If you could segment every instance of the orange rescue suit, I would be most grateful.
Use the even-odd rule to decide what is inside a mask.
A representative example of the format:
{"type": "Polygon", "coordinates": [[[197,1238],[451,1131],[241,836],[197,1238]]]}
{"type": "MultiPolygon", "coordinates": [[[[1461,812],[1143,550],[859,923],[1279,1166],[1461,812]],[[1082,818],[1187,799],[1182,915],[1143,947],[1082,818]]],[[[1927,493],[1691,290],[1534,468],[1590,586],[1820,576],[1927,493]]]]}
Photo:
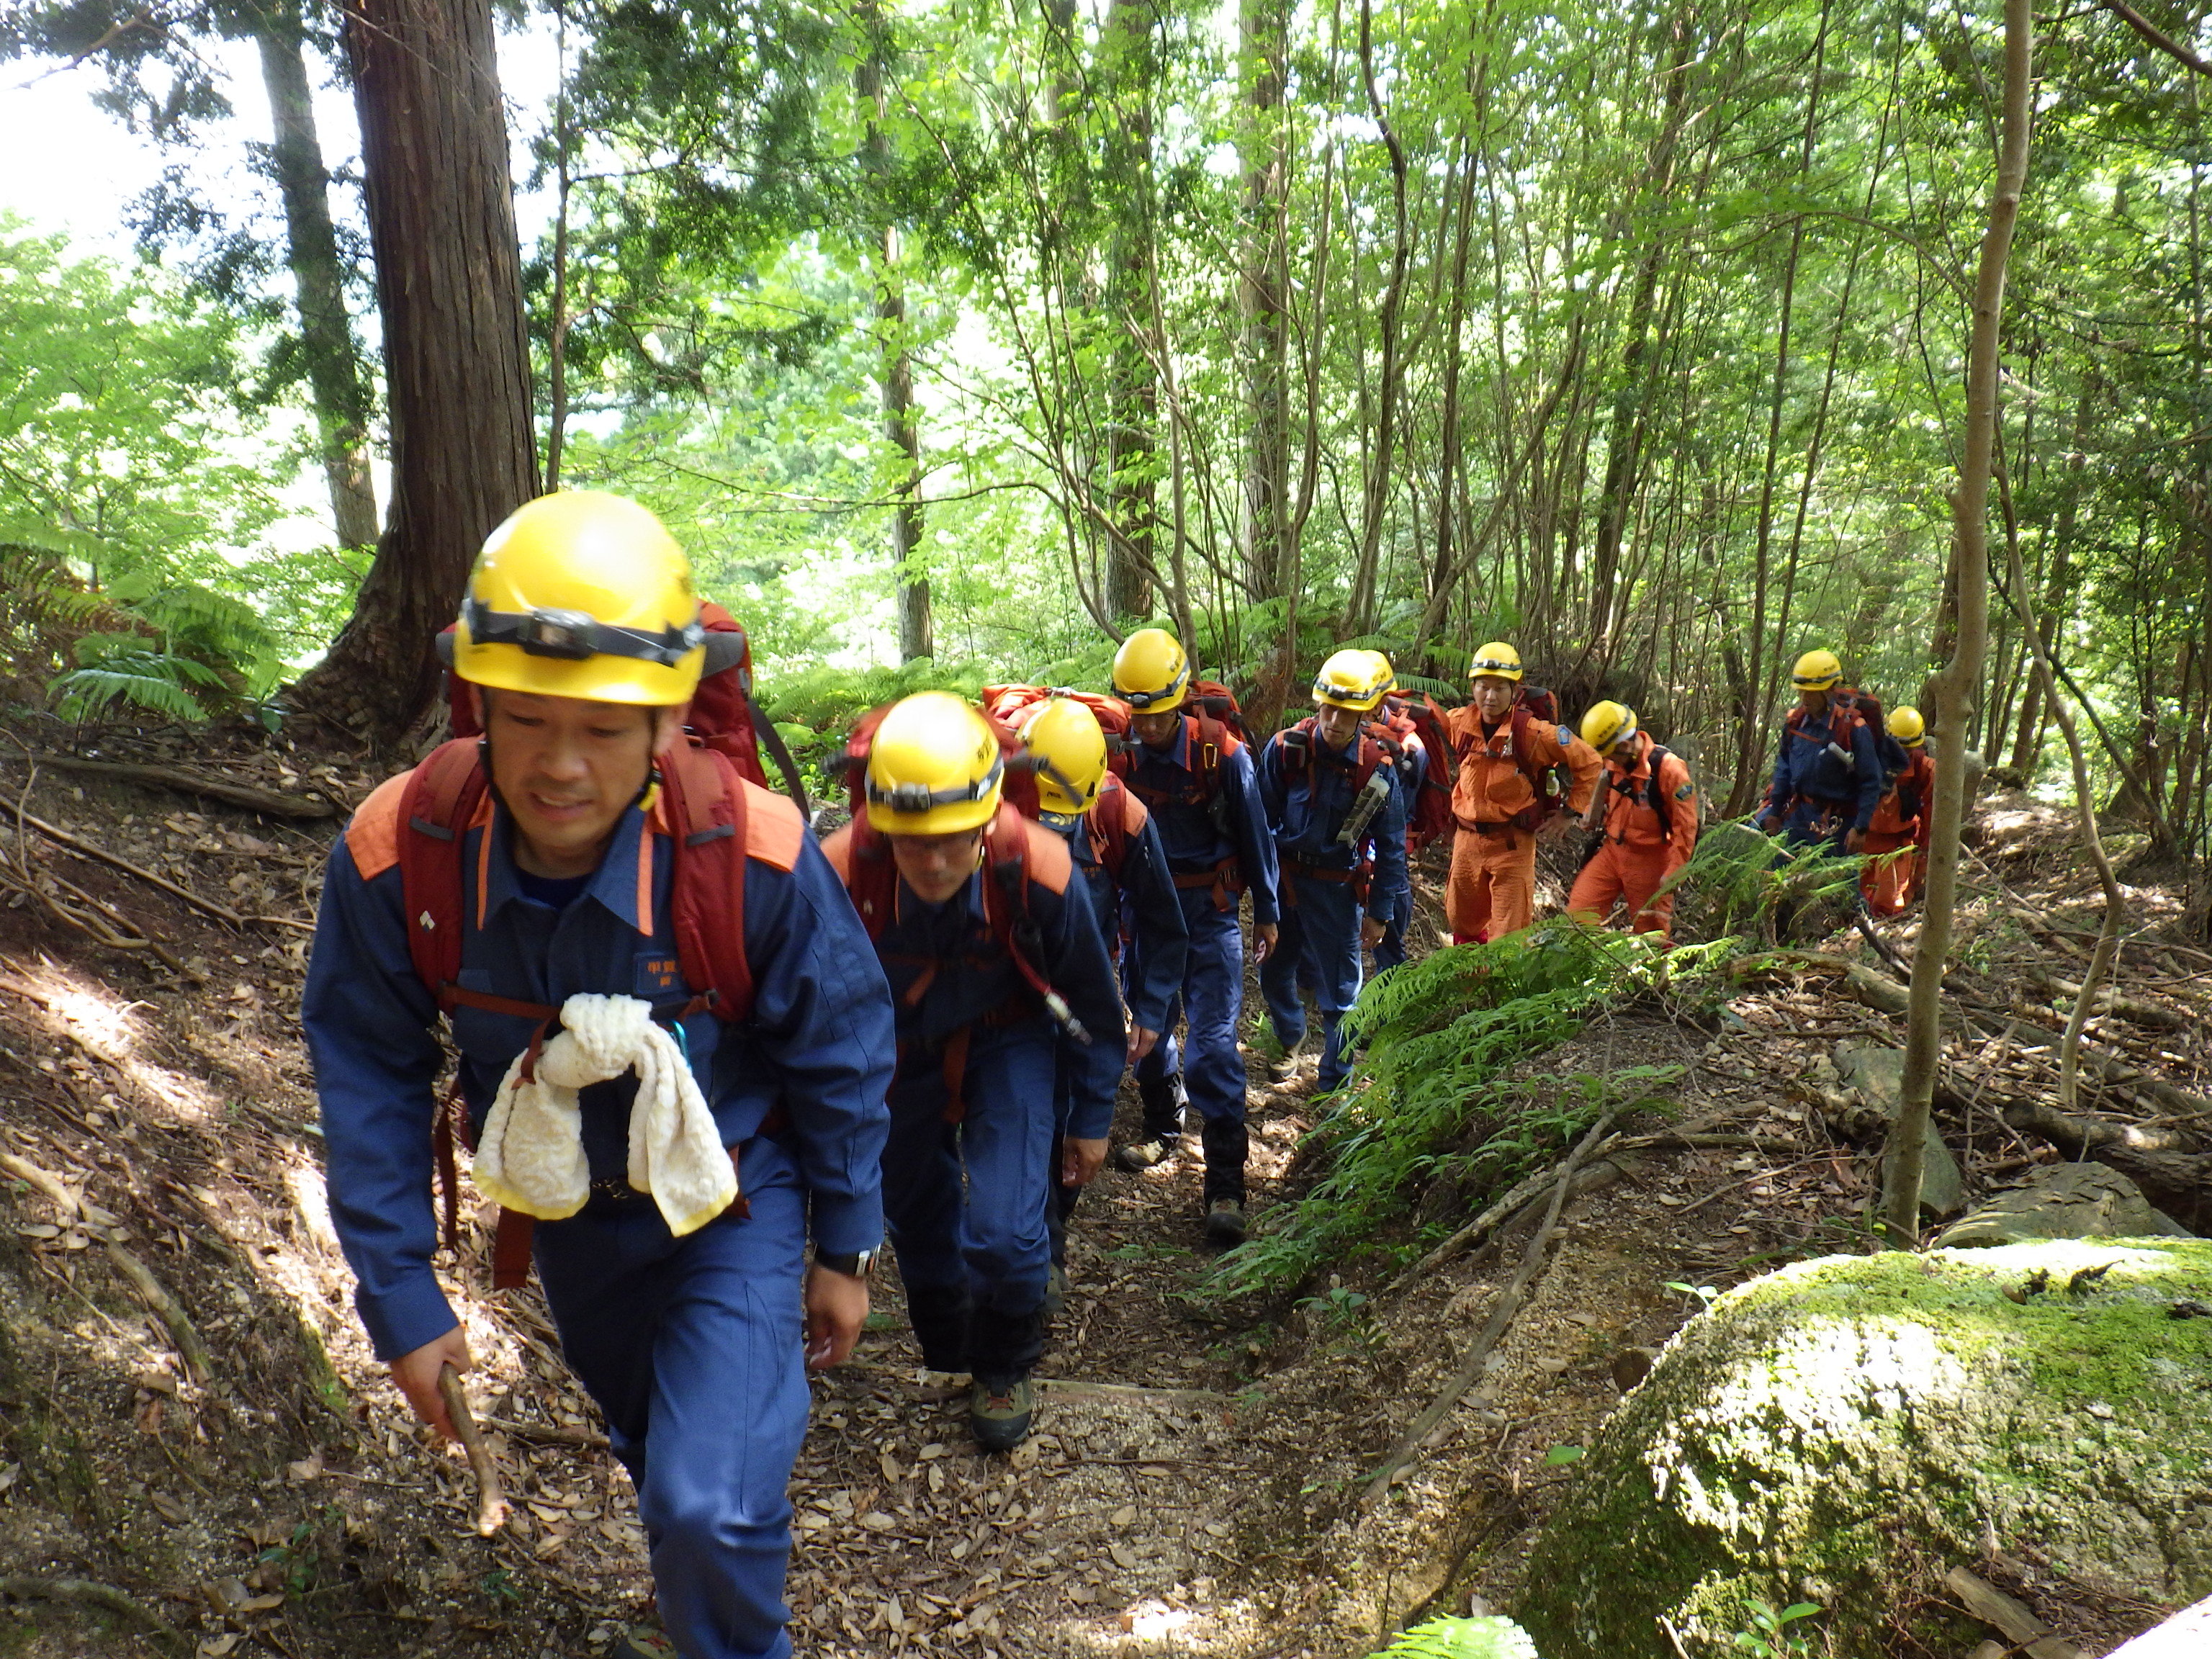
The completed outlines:
{"type": "Polygon", "coordinates": [[[1538,773],[1563,765],[1571,771],[1570,811],[1584,811],[1603,767],[1597,753],[1565,726],[1529,718],[1520,721],[1526,755],[1516,757],[1512,715],[1487,729],[1473,705],[1446,712],[1446,728],[1459,761],[1452,801],[1456,829],[1445,908],[1455,943],[1492,939],[1528,926],[1533,919],[1538,792],[1519,762],[1538,773]]]}
{"type": "Polygon", "coordinates": [[[1568,901],[1569,913],[1595,922],[1607,921],[1617,902],[1626,903],[1632,931],[1668,936],[1674,896],[1672,891],[1654,898],[1655,892],[1692,856],[1698,832],[1699,801],[1686,764],[1670,750],[1660,756],[1655,784],[1651,757],[1657,746],[1647,732],[1635,735],[1636,751],[1628,760],[1606,756],[1606,807],[1601,846],[1577,878],[1568,901]],[[1655,791],[1664,801],[1668,814],[1664,825],[1650,802],[1655,791]]]}
{"type": "Polygon", "coordinates": [[[1925,876],[1935,780],[1934,763],[1923,746],[1910,749],[1910,763],[1877,805],[1863,845],[1868,858],[1861,877],[1862,891],[1869,912],[1879,916],[1895,916],[1917,900],[1925,876]]]}

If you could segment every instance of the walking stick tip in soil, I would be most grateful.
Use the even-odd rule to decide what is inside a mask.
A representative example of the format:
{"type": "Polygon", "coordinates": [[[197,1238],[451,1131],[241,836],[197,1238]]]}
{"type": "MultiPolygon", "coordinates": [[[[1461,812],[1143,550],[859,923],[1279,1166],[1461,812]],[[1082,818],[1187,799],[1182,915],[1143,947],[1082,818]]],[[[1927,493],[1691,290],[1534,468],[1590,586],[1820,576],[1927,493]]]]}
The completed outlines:
{"type": "Polygon", "coordinates": [[[465,1449],[477,1489],[477,1528],[480,1535],[489,1537],[501,1530],[510,1512],[496,1467],[468,1404],[459,1371],[449,1363],[441,1368],[438,1388],[453,1426],[465,1449]]]}

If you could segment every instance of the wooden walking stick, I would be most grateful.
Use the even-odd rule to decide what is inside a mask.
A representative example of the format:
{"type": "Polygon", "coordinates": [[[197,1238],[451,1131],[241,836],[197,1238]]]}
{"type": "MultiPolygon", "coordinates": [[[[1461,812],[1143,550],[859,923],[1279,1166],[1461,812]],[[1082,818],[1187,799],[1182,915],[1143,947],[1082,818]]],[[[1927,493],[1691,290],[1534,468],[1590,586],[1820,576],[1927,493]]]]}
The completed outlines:
{"type": "Polygon", "coordinates": [[[490,1537],[503,1527],[510,1512],[496,1467],[470,1408],[459,1371],[449,1363],[441,1365],[438,1388],[453,1424],[465,1449],[477,1489],[477,1528],[481,1536],[490,1537]]]}

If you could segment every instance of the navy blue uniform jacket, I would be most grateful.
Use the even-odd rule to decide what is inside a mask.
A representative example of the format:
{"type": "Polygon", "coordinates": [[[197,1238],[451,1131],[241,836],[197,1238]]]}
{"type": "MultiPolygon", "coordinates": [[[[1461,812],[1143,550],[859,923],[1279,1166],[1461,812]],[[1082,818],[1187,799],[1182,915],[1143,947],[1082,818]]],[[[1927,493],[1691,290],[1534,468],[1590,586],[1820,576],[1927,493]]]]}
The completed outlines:
{"type": "MultiPolygon", "coordinates": [[[[302,1009],[320,1097],[332,1219],[357,1280],[356,1305],[380,1358],[396,1358],[441,1336],[456,1322],[430,1267],[437,1239],[431,1194],[433,1092],[441,1065],[435,1000],[410,967],[398,856],[402,778],[387,781],[360,808],[330,860],[302,1009]]],[[[750,1019],[734,1026],[703,1012],[682,1022],[690,1061],[726,1146],[747,1140],[779,1103],[788,1116],[787,1139],[810,1193],[811,1232],[818,1249],[838,1255],[874,1249],[881,1240],[880,1168],[892,1060],[892,1009],[881,969],[841,886],[789,800],[748,784],[744,933],[757,994],[750,1019]]],[[[670,1018],[690,999],[670,927],[671,842],[659,811],[626,811],[584,893],[559,910],[522,894],[508,851],[509,824],[488,791],[485,807],[456,846],[464,872],[463,987],[556,1007],[575,993],[638,995],[670,1018]]],[[[527,1046],[533,1022],[460,1006],[452,1020],[464,1096],[479,1127],[508,1064],[527,1046]]],[[[581,1090],[584,1144],[594,1180],[624,1175],[632,1076],[581,1090]]]]}
{"type": "Polygon", "coordinates": [[[1343,847],[1336,839],[1356,796],[1358,738],[1341,750],[1329,748],[1313,728],[1308,729],[1305,766],[1297,770],[1286,764],[1288,732],[1279,732],[1267,742],[1259,765],[1259,786],[1281,858],[1335,871],[1354,868],[1364,853],[1371,853],[1373,866],[1365,912],[1373,920],[1387,922],[1395,913],[1395,896],[1407,883],[1405,803],[1397,772],[1386,750],[1374,775],[1388,780],[1388,794],[1365,828],[1359,848],[1343,847]]]}
{"type": "Polygon", "coordinates": [[[1765,811],[1784,817],[1800,796],[1838,811],[1856,830],[1866,830],[1884,790],[1884,778],[1875,735],[1862,719],[1852,720],[1851,764],[1847,768],[1828,752],[1838,714],[1832,707],[1816,717],[1806,717],[1794,728],[1785,723],[1765,811]]]}
{"type": "Polygon", "coordinates": [[[1197,718],[1187,714],[1172,740],[1161,750],[1139,743],[1133,746],[1125,782],[1149,807],[1172,871],[1181,875],[1207,872],[1234,855],[1241,864],[1243,879],[1252,897],[1255,923],[1271,926],[1279,921],[1275,845],[1257,789],[1250,751],[1232,734],[1227,734],[1215,773],[1218,802],[1211,805],[1200,799],[1197,773],[1190,763],[1190,749],[1196,738],[1197,718]]]}
{"type": "MultiPolygon", "coordinates": [[[[888,977],[896,1012],[896,1040],[934,1049],[959,1029],[987,1018],[1018,1024],[1024,1018],[1048,1020],[1033,990],[994,935],[985,915],[983,883],[998,878],[980,866],[960,891],[939,905],[922,902],[893,873],[893,914],[877,932],[875,946],[888,977]]],[[[1029,913],[1037,929],[1041,961],[1035,964],[1097,1044],[1108,1044],[1118,1054],[1125,1042],[1120,994],[1102,932],[1094,920],[1084,884],[1076,881],[1066,842],[1048,829],[1024,818],[1029,913]]],[[[846,875],[856,854],[851,828],[834,831],[822,848],[833,868],[846,875]]]]}
{"type": "Polygon", "coordinates": [[[1079,817],[1051,815],[1045,823],[1062,835],[1089,893],[1093,916],[1111,952],[1125,933],[1130,942],[1125,985],[1132,1024],[1158,1033],[1167,1030],[1171,1005],[1182,983],[1189,933],[1157,827],[1143,803],[1123,787],[1106,787],[1090,813],[1079,817]],[[1118,877],[1102,862],[1091,830],[1096,813],[1121,811],[1124,826],[1122,866],[1118,877]]]}

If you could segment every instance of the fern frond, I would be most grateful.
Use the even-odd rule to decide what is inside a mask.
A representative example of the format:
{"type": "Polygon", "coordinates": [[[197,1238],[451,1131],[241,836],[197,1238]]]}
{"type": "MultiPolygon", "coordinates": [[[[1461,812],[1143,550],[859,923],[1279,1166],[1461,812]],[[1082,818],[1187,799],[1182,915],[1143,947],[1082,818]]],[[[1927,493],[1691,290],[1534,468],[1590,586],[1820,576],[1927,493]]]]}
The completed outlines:
{"type": "Polygon", "coordinates": [[[1435,697],[1440,702],[1455,704],[1463,702],[1466,696],[1462,688],[1449,682],[1431,677],[1400,672],[1396,678],[1399,690],[1435,697]]]}
{"type": "Polygon", "coordinates": [[[1509,1619],[1493,1615],[1471,1618],[1444,1617],[1428,1620],[1401,1633],[1376,1659],[1540,1659],[1534,1644],[1522,1629],[1509,1619]]]}

